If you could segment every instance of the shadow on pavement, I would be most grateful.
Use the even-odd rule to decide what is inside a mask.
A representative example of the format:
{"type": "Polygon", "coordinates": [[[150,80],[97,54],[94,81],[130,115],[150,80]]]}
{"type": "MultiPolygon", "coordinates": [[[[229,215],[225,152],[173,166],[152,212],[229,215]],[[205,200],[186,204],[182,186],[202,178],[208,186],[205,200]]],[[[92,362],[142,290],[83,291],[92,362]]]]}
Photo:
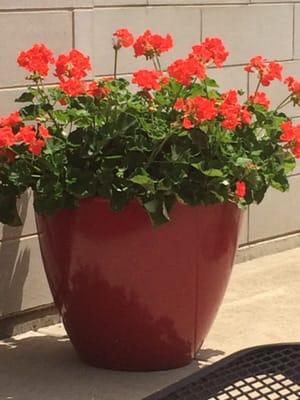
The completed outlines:
{"type": "MultiPolygon", "coordinates": [[[[196,361],[185,367],[173,370],[153,372],[125,372],[97,369],[84,364],[78,359],[67,336],[50,336],[38,333],[32,333],[32,335],[16,339],[12,338],[0,342],[0,400],[136,400],[140,400],[144,397],[198,370],[199,366],[196,361]]],[[[214,354],[219,351],[207,349],[207,359],[209,354],[214,354]]]]}

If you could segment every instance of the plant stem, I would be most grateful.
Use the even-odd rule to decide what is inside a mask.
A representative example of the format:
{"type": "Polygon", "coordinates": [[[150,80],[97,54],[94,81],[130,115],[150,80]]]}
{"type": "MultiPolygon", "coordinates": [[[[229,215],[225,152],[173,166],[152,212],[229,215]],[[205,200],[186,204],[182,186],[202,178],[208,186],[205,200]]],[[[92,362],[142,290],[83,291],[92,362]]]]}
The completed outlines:
{"type": "Polygon", "coordinates": [[[114,48],[115,53],[114,62],[114,79],[118,78],[117,77],[117,70],[118,54],[118,49],[116,48],[114,48]]]}
{"type": "Polygon", "coordinates": [[[292,94],[290,94],[276,107],[275,111],[277,111],[281,108],[285,107],[291,100],[292,94]]]}
{"type": "Polygon", "coordinates": [[[155,53],[155,57],[159,72],[160,71],[162,71],[161,65],[159,59],[158,55],[156,54],[155,53]]]}
{"type": "Polygon", "coordinates": [[[155,70],[158,71],[159,70],[157,65],[155,61],[155,58],[153,57],[150,58],[152,59],[154,66],[155,70]]]}
{"type": "Polygon", "coordinates": [[[183,85],[181,85],[179,89],[175,95],[175,97],[173,103],[171,105],[172,110],[177,100],[178,99],[181,92],[183,88],[183,85]]]}
{"type": "MultiPolygon", "coordinates": [[[[46,93],[44,85],[42,80],[40,77],[40,79],[36,81],[38,91],[41,96],[42,100],[43,100],[49,104],[51,105],[50,100],[47,94],[46,93]]],[[[60,127],[56,120],[55,119],[52,113],[52,111],[48,110],[47,112],[55,126],[59,131],[60,127]]]]}
{"type": "Polygon", "coordinates": [[[256,95],[260,86],[261,82],[261,77],[260,77],[257,84],[254,94],[254,97],[256,95]]]}
{"type": "Polygon", "coordinates": [[[160,144],[153,150],[146,165],[146,167],[147,169],[150,165],[155,159],[159,153],[162,149],[165,144],[172,135],[172,134],[164,138],[160,144]]]}

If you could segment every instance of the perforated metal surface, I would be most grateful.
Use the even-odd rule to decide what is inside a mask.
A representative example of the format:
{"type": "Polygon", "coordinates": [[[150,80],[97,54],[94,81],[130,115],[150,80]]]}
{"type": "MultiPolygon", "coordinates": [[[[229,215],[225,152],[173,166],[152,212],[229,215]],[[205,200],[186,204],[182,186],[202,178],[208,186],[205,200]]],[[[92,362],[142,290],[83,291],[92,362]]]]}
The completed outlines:
{"type": "Polygon", "coordinates": [[[300,400],[300,344],[282,344],[274,345],[262,346],[241,351],[216,363],[210,367],[206,367],[189,377],[153,395],[146,398],[145,400],[300,400]]]}

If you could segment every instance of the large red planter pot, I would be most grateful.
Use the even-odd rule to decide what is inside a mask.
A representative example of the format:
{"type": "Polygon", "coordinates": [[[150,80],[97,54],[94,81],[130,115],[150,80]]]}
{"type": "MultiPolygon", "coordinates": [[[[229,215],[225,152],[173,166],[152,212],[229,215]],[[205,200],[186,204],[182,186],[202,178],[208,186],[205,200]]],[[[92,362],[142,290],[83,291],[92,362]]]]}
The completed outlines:
{"type": "Polygon", "coordinates": [[[65,327],[73,344],[81,359],[97,367],[125,370],[153,370],[180,367],[190,362],[206,337],[223,297],[230,275],[236,249],[241,216],[240,210],[233,204],[228,203],[209,206],[189,207],[177,204],[171,214],[172,221],[157,228],[153,228],[143,208],[135,201],[120,212],[111,211],[108,203],[100,198],[81,200],[80,208],[73,210],[61,210],[51,217],[38,215],[37,219],[41,249],[48,281],[56,304],[62,316],[65,327]]]}

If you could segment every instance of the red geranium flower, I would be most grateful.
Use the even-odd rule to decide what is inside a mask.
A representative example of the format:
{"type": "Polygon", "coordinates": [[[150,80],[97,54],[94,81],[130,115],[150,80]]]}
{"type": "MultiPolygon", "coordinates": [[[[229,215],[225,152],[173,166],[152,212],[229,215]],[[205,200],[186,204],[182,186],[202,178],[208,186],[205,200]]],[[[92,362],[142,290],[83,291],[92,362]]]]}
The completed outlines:
{"type": "Polygon", "coordinates": [[[283,122],[280,127],[282,132],[280,139],[285,142],[290,142],[295,140],[299,138],[300,141],[300,124],[295,126],[293,126],[292,121],[285,121],[287,122],[283,122]]]}
{"type": "Polygon", "coordinates": [[[252,120],[252,116],[251,112],[247,109],[248,108],[244,106],[242,107],[241,108],[240,114],[241,122],[244,124],[248,125],[250,124],[252,120]]]}
{"type": "Polygon", "coordinates": [[[73,78],[66,81],[61,81],[59,85],[63,92],[70,96],[77,96],[85,93],[85,87],[84,82],[74,78],[73,78]]]}
{"type": "Polygon", "coordinates": [[[211,38],[207,38],[201,43],[192,47],[192,51],[191,55],[192,55],[201,61],[206,64],[206,63],[213,62],[217,67],[221,67],[228,57],[229,53],[225,48],[223,43],[221,39],[213,37],[211,38]]]}
{"type": "Polygon", "coordinates": [[[42,149],[45,147],[45,143],[44,140],[40,139],[36,139],[29,144],[28,149],[32,154],[37,155],[37,156],[41,154],[42,149]]]}
{"type": "Polygon", "coordinates": [[[230,90],[230,91],[222,95],[223,101],[219,107],[219,114],[224,117],[223,121],[221,122],[221,126],[226,129],[233,130],[235,129],[243,123],[246,124],[250,124],[252,117],[250,112],[245,106],[241,106],[238,102],[238,95],[236,90],[230,90]]]}
{"type": "Polygon", "coordinates": [[[270,82],[276,79],[282,81],[282,65],[277,62],[273,61],[268,61],[259,55],[251,58],[249,64],[245,66],[244,70],[250,73],[256,71],[261,82],[262,86],[269,86],[270,82]]]}
{"type": "Polygon", "coordinates": [[[172,36],[168,34],[164,37],[158,34],[153,34],[150,30],[146,30],[142,35],[138,37],[133,46],[134,47],[135,57],[142,56],[146,56],[146,58],[152,58],[155,54],[159,56],[160,54],[169,50],[173,47],[173,41],[172,36]]]}
{"type": "Polygon", "coordinates": [[[171,64],[168,68],[168,72],[170,76],[174,78],[180,83],[187,86],[191,84],[194,78],[205,79],[206,75],[205,68],[202,62],[199,61],[192,57],[185,59],[181,59],[177,60],[171,64]]]}
{"type": "Polygon", "coordinates": [[[185,110],[185,100],[182,98],[177,98],[177,99],[174,105],[174,109],[182,111],[183,110],[185,110]]]}
{"type": "Polygon", "coordinates": [[[270,101],[267,97],[266,93],[262,92],[258,92],[254,94],[249,96],[249,101],[254,104],[258,104],[268,109],[270,105],[270,101]]]}
{"type": "Polygon", "coordinates": [[[15,135],[16,141],[21,142],[23,142],[27,144],[31,144],[32,142],[36,140],[36,134],[35,127],[31,125],[22,127],[21,128],[17,134],[15,135]]]}
{"type": "Polygon", "coordinates": [[[61,81],[65,81],[66,78],[71,79],[73,78],[77,80],[84,78],[88,73],[91,69],[90,58],[79,51],[73,48],[68,54],[60,54],[56,62],[56,75],[61,81]]]}
{"type": "Polygon", "coordinates": [[[103,98],[107,96],[110,92],[111,91],[108,87],[104,86],[104,82],[98,81],[93,81],[88,84],[86,92],[91,96],[96,97],[103,98]]]}
{"type": "Polygon", "coordinates": [[[160,79],[162,76],[162,72],[153,70],[140,70],[133,73],[133,77],[132,82],[136,84],[142,88],[148,90],[158,90],[161,88],[160,79]]]}
{"type": "Polygon", "coordinates": [[[52,136],[49,132],[49,131],[44,125],[40,125],[39,128],[39,134],[42,138],[47,139],[47,138],[51,138],[52,136]]]}
{"type": "Polygon", "coordinates": [[[134,42],[134,38],[132,34],[128,31],[129,30],[124,28],[122,29],[118,29],[118,30],[114,32],[113,36],[117,39],[114,40],[114,48],[119,49],[122,47],[124,47],[126,48],[131,46],[134,42]]]}
{"type": "Polygon", "coordinates": [[[16,142],[16,138],[13,132],[11,127],[6,126],[4,127],[0,127],[0,148],[7,147],[14,145],[16,142]]]}
{"type": "Polygon", "coordinates": [[[216,117],[218,112],[214,101],[200,96],[195,96],[197,97],[189,98],[185,100],[181,98],[177,99],[177,100],[174,106],[175,109],[184,112],[182,123],[184,128],[190,129],[196,125],[211,120],[216,117]]]}
{"type": "Polygon", "coordinates": [[[300,138],[299,141],[296,142],[294,147],[292,151],[293,151],[293,153],[296,158],[300,158],[300,138]]]}
{"type": "Polygon", "coordinates": [[[285,78],[284,83],[288,86],[288,90],[293,93],[296,97],[299,97],[300,95],[300,81],[296,80],[293,76],[287,76],[289,77],[285,78]]]}
{"type": "Polygon", "coordinates": [[[18,64],[30,72],[39,74],[42,78],[43,77],[47,76],[49,71],[49,64],[53,64],[54,62],[53,54],[51,50],[47,48],[44,44],[34,44],[32,48],[26,51],[22,51],[19,55],[17,59],[18,64]]]}
{"type": "Polygon", "coordinates": [[[9,126],[9,127],[13,127],[17,125],[22,123],[22,120],[18,111],[14,112],[13,112],[6,117],[0,117],[0,127],[9,126]]]}
{"type": "Polygon", "coordinates": [[[235,192],[236,196],[240,198],[244,198],[246,194],[246,188],[247,190],[245,182],[241,181],[237,181],[235,186],[236,186],[235,192]]]}

